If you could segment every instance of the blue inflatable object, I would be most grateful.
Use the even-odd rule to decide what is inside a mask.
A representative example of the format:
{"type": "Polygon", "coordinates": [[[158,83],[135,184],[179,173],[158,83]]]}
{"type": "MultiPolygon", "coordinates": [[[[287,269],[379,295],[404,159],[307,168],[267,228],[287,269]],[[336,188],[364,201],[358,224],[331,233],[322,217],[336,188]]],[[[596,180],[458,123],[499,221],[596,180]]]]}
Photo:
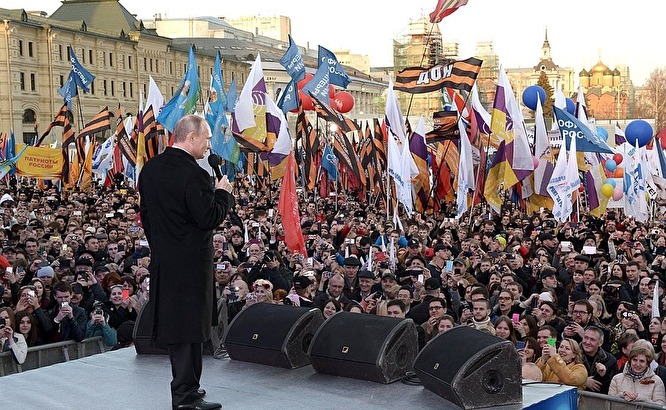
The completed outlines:
{"type": "Polygon", "coordinates": [[[610,185],[614,188],[616,187],[616,180],[613,178],[607,178],[605,182],[606,183],[610,185]]]}
{"type": "Polygon", "coordinates": [[[523,92],[522,96],[523,104],[532,110],[536,110],[537,104],[537,95],[538,95],[542,105],[546,99],[546,95],[545,90],[541,87],[537,85],[533,85],[526,88],[523,92]]]}
{"type": "Polygon", "coordinates": [[[566,98],[566,111],[570,114],[574,115],[576,105],[572,99],[568,98],[566,98]]]}
{"type": "Polygon", "coordinates": [[[614,172],[617,167],[617,163],[612,159],[610,159],[606,161],[606,169],[610,172],[614,172]]]}
{"type": "Polygon", "coordinates": [[[597,136],[604,140],[605,141],[607,141],[608,137],[608,132],[605,128],[599,127],[596,128],[597,134],[597,136]]]}
{"type": "Polygon", "coordinates": [[[649,123],[643,120],[635,120],[628,124],[625,130],[625,135],[627,142],[634,146],[635,146],[637,140],[640,148],[648,144],[651,140],[653,136],[653,130],[649,123]]]}

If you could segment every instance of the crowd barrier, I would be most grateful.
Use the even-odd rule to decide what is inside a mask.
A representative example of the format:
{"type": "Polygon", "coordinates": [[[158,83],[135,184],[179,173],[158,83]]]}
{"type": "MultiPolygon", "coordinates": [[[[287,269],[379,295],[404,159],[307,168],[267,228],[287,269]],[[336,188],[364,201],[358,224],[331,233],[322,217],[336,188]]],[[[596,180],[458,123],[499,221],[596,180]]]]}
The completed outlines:
{"type": "Polygon", "coordinates": [[[68,341],[55,343],[32,347],[28,349],[26,359],[23,364],[17,364],[11,352],[6,352],[0,353],[0,377],[3,376],[43,367],[106,352],[111,348],[105,345],[101,336],[98,336],[82,340],[82,342],[68,341]]]}
{"type": "Polygon", "coordinates": [[[644,402],[628,402],[618,397],[610,396],[603,394],[586,391],[579,391],[579,401],[578,410],[627,410],[650,409],[665,409],[666,406],[644,402]]]}

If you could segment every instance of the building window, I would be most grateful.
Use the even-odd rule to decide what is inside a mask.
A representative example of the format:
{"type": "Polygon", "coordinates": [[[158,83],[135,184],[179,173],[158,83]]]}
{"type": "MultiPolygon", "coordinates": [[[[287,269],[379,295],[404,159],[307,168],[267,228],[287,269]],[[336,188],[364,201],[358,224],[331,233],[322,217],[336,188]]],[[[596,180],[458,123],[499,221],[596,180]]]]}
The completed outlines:
{"type": "Polygon", "coordinates": [[[67,47],[67,61],[70,61],[71,60],[71,56],[70,49],[71,48],[67,47]]]}
{"type": "Polygon", "coordinates": [[[147,71],[147,58],[144,57],[143,61],[144,63],[144,71],[147,71]]]}
{"type": "Polygon", "coordinates": [[[59,82],[61,88],[64,84],[64,76],[62,75],[59,76],[59,82]]]}
{"type": "Polygon", "coordinates": [[[30,81],[31,91],[36,91],[36,78],[34,73],[31,73],[30,76],[30,81]]]}
{"type": "Polygon", "coordinates": [[[126,82],[123,82],[122,85],[122,91],[123,97],[127,98],[127,86],[126,82]]]}
{"type": "Polygon", "coordinates": [[[83,65],[86,61],[85,60],[86,57],[85,53],[85,49],[82,48],[81,50],[81,54],[80,54],[82,59],[81,63],[83,63],[83,65]]]}
{"type": "Polygon", "coordinates": [[[110,67],[113,67],[114,66],[113,59],[113,53],[111,52],[109,52],[109,63],[110,67]]]}
{"type": "Polygon", "coordinates": [[[34,124],[36,121],[36,116],[35,112],[31,109],[26,109],[23,114],[22,121],[23,124],[34,124]]]}
{"type": "Polygon", "coordinates": [[[90,83],[90,91],[93,96],[95,93],[94,81],[90,83]]]}
{"type": "Polygon", "coordinates": [[[106,52],[102,52],[102,66],[105,67],[106,67],[106,52]]]}
{"type": "Polygon", "coordinates": [[[155,63],[155,72],[158,73],[159,73],[159,62],[156,58],[155,63]]]}
{"type": "Polygon", "coordinates": [[[169,63],[169,74],[172,75],[173,75],[173,63],[171,60],[169,63]]]}
{"type": "Polygon", "coordinates": [[[128,67],[131,71],[132,67],[132,56],[128,56],[128,67]]]}
{"type": "Polygon", "coordinates": [[[29,41],[28,44],[28,56],[30,57],[34,57],[33,52],[33,42],[29,41]]]}
{"type": "Polygon", "coordinates": [[[23,56],[23,42],[22,40],[18,40],[19,55],[22,56],[23,56]]]}
{"type": "Polygon", "coordinates": [[[20,72],[19,75],[20,88],[21,90],[25,90],[25,76],[23,72],[20,72]]]}
{"type": "Polygon", "coordinates": [[[93,50],[91,50],[93,49],[89,50],[89,63],[92,65],[94,65],[93,58],[93,50]]]}
{"type": "Polygon", "coordinates": [[[103,85],[104,89],[103,92],[104,96],[107,96],[108,95],[107,88],[107,80],[103,80],[103,85]]]}
{"type": "Polygon", "coordinates": [[[143,85],[143,93],[147,95],[147,87],[145,83],[143,85]]]}
{"type": "Polygon", "coordinates": [[[151,73],[153,70],[153,60],[152,57],[149,61],[149,65],[151,73]]]}
{"type": "Polygon", "coordinates": [[[129,84],[130,98],[133,98],[133,83],[130,82],[129,84]]]}
{"type": "Polygon", "coordinates": [[[114,80],[111,80],[111,96],[115,96],[115,84],[114,80]]]}
{"type": "Polygon", "coordinates": [[[61,44],[58,44],[58,52],[59,60],[62,61],[63,59],[63,48],[61,44]]]}

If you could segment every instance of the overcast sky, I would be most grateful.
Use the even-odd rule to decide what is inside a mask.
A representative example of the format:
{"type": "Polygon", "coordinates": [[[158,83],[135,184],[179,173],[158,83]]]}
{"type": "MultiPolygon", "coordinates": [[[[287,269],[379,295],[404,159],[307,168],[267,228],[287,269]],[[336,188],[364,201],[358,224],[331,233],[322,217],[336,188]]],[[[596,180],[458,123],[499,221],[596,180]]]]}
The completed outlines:
{"type": "MultiPolygon", "coordinates": [[[[444,20],[439,26],[445,40],[459,41],[461,59],[473,55],[478,41],[492,41],[502,64],[508,68],[527,67],[535,65],[539,61],[546,26],[555,64],[573,68],[576,72],[594,65],[600,59],[612,69],[617,65],[628,65],[634,85],[642,85],[653,69],[666,66],[662,28],[664,23],[659,0],[560,0],[556,2],[537,0],[469,0],[468,4],[444,20]]],[[[426,15],[434,9],[437,0],[388,1],[384,0],[333,0],[328,2],[295,0],[252,0],[212,2],[201,0],[175,1],[120,1],[132,13],[144,20],[150,20],[158,12],[167,17],[227,16],[231,18],[243,15],[283,15],[291,17],[293,37],[299,45],[314,48],[319,44],[331,49],[349,49],[354,53],[369,55],[372,66],[392,65],[392,39],[404,32],[410,20],[426,15]]],[[[62,3],[58,0],[3,0],[0,7],[54,12],[62,3]]]]}

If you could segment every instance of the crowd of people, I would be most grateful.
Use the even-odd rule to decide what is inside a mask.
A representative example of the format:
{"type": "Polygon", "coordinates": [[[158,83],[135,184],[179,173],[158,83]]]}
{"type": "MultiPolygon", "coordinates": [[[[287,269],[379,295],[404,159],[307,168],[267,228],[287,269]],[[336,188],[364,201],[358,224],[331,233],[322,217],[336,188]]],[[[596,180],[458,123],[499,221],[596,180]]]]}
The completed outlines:
{"type": "MultiPolygon", "coordinates": [[[[234,316],[253,303],[275,303],[320,308],[325,318],[344,311],[412,319],[417,325],[420,349],[437,335],[458,326],[470,326],[514,343],[522,360],[524,378],[561,383],[631,401],[665,404],[666,356],[666,302],[664,280],[666,269],[666,238],[661,213],[648,223],[639,223],[611,209],[601,219],[582,213],[578,222],[556,223],[548,209],[531,215],[506,203],[501,214],[490,213],[480,204],[462,219],[453,219],[447,209],[428,215],[415,214],[396,226],[384,211],[348,195],[311,198],[300,191],[301,224],[308,254],[294,254],[286,248],[274,187],[262,186],[254,177],[238,176],[234,190],[237,205],[213,234],[218,321],[209,348],[216,357],[225,357],[223,334],[234,316]]],[[[149,296],[150,250],[141,226],[138,193],[122,186],[98,188],[95,192],[60,194],[55,188],[35,189],[30,181],[12,179],[0,200],[2,218],[0,267],[5,273],[1,280],[0,343],[21,364],[28,347],[101,335],[106,344],[115,348],[130,345],[133,324],[149,296]]]]}

